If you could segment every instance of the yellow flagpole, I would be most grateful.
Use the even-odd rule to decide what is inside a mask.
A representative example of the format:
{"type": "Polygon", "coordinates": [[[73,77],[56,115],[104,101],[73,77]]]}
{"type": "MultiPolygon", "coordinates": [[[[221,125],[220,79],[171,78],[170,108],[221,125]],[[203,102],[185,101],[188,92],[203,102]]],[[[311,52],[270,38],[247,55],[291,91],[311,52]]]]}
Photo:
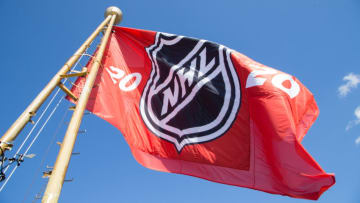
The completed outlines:
{"type": "Polygon", "coordinates": [[[64,138],[56,161],[44,194],[42,201],[42,203],[57,203],[59,198],[62,187],[70,160],[73,149],[81,122],[94,82],[96,78],[99,67],[102,60],[103,54],[114,23],[119,23],[122,17],[122,13],[120,9],[116,7],[110,7],[105,11],[105,16],[111,19],[108,25],[105,33],[103,37],[99,48],[95,57],[89,74],[87,78],[83,89],[78,101],[64,138]]]}
{"type": "Polygon", "coordinates": [[[36,113],[37,111],[44,102],[55,88],[55,87],[59,85],[63,75],[65,75],[90,45],[95,38],[103,29],[105,25],[109,23],[111,16],[109,15],[96,29],[81,46],[68,60],[64,65],[32,102],[18,118],[7,131],[0,139],[0,156],[7,150],[11,150],[12,146],[11,142],[14,141],[20,132],[36,113]]]}

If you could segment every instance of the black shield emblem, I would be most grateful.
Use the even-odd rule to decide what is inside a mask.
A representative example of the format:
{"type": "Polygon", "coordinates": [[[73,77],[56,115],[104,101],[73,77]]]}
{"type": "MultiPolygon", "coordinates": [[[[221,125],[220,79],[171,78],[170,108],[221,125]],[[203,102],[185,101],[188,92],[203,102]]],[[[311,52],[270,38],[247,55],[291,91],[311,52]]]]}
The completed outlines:
{"type": "Polygon", "coordinates": [[[145,124],[155,135],[173,143],[179,153],[185,145],[207,142],[217,138],[224,134],[231,126],[235,119],[240,106],[241,96],[241,92],[240,83],[230,57],[231,50],[221,45],[204,40],[195,39],[162,33],[157,33],[155,43],[146,49],[149,57],[152,63],[152,71],[142,94],[140,104],[140,112],[145,124]]]}

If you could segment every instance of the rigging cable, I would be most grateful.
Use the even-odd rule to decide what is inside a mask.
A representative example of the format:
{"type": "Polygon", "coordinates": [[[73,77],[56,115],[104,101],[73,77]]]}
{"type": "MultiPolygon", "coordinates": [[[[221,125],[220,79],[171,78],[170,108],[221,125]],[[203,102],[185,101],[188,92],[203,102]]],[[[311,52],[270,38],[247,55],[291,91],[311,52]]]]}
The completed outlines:
{"type": "MultiPolygon", "coordinates": [[[[57,104],[44,123],[41,127],[40,129],[34,138],[31,143],[26,150],[27,151],[23,154],[26,155],[26,154],[29,150],[40,134],[56,110],[61,102],[62,102],[64,97],[62,97],[57,104]]],[[[1,192],[6,185],[9,180],[12,176],[15,171],[18,167],[20,165],[16,165],[11,172],[9,176],[5,181],[2,186],[1,185],[0,192],[1,192]]],[[[7,168],[8,169],[9,166],[5,169],[5,173],[7,168]]]]}
{"type": "MultiPolygon", "coordinates": [[[[30,131],[27,135],[17,151],[13,157],[14,158],[18,155],[20,151],[23,147],[26,142],[29,138],[32,133],[48,109],[60,91],[62,89],[58,89],[45,108],[41,114],[39,118],[34,125],[30,131]]],[[[31,147],[37,139],[40,134],[45,126],[52,116],[58,107],[61,102],[62,102],[64,97],[62,97],[59,101],[42,126],[28,147],[23,155],[24,157],[28,151],[29,151],[31,147]]],[[[20,165],[16,165],[11,172],[8,178],[7,177],[5,181],[3,184],[0,189],[0,193],[6,185],[8,181],[12,176],[15,171],[18,167],[20,165]]],[[[76,63],[71,70],[71,71],[75,69],[84,55],[88,55],[86,52],[85,53],[81,55],[79,59],[76,63]]],[[[8,170],[8,168],[11,166],[9,165],[5,168],[4,173],[8,170]]],[[[64,84],[67,82],[68,78],[65,78],[64,80],[64,84]]],[[[20,157],[21,159],[23,158],[21,157],[20,157]]]]}
{"type": "Polygon", "coordinates": [[[56,139],[58,133],[62,127],[64,123],[64,121],[68,113],[68,111],[65,111],[63,116],[58,126],[51,139],[50,143],[49,143],[47,148],[44,154],[40,163],[40,165],[37,170],[30,185],[29,186],[25,194],[22,202],[25,202],[32,187],[35,182],[36,178],[36,174],[39,174],[43,165],[44,165],[45,159],[46,159],[49,152],[52,146],[56,139]]]}

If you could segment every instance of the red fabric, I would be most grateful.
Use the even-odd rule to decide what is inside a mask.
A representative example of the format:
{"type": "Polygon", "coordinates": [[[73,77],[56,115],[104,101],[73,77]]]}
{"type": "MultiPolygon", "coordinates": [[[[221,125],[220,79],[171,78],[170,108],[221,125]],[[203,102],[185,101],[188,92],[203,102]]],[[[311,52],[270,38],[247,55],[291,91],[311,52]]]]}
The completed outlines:
{"type": "MultiPolygon", "coordinates": [[[[146,49],[155,43],[156,32],[118,27],[114,27],[114,32],[111,36],[102,63],[87,109],[109,122],[120,130],[128,143],[135,158],[139,163],[148,168],[161,171],[190,175],[216,182],[250,188],[267,192],[299,198],[312,199],[318,199],[320,195],[335,183],[335,178],[333,174],[327,174],[306,151],[301,144],[301,140],[317,117],[319,112],[313,96],[296,78],[260,64],[235,51],[231,50],[231,61],[236,72],[240,87],[236,91],[241,92],[241,101],[235,117],[229,129],[216,138],[204,142],[192,143],[176,148],[175,143],[159,135],[148,127],[141,115],[140,104],[142,94],[146,94],[146,86],[151,74],[154,65],[150,59],[146,49]],[[137,73],[142,76],[137,88],[125,91],[118,87],[126,75],[137,73]],[[110,68],[111,66],[123,71],[122,75],[110,68]],[[281,81],[281,77],[288,78],[281,81]],[[113,78],[109,73],[113,72],[113,78]]],[[[78,96],[86,78],[79,78],[72,90],[78,96]]],[[[202,109],[194,111],[202,111],[206,114],[208,110],[212,108],[210,100],[200,105],[202,109]]],[[[136,76],[131,79],[122,83],[123,87],[129,87],[136,82],[136,76]]],[[[158,100],[165,101],[160,95],[158,100]]]]}

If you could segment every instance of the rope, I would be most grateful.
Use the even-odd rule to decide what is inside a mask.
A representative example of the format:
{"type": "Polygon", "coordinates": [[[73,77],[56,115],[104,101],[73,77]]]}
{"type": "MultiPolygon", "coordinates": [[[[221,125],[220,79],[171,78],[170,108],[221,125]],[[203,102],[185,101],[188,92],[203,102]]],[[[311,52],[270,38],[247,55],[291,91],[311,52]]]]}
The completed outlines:
{"type": "MultiPolygon", "coordinates": [[[[20,150],[22,149],[26,142],[29,138],[32,133],[35,129],[38,124],[48,109],[49,107],[52,103],[57,95],[59,91],[60,90],[58,90],[47,105],[43,112],[42,113],[39,118],[34,125],[30,131],[27,135],[22,143],[18,149],[13,157],[14,159],[18,153],[19,155],[20,150]]],[[[4,171],[5,172],[7,171],[8,167],[6,167],[4,171]]]]}
{"type": "MultiPolygon", "coordinates": [[[[47,119],[42,126],[30,144],[26,150],[24,154],[25,156],[28,151],[29,151],[33,144],[37,139],[40,134],[52,116],[59,106],[59,105],[63,100],[64,97],[62,97],[54,108],[52,112],[50,114],[47,119]]],[[[8,182],[12,176],[14,172],[15,172],[19,165],[16,165],[11,172],[9,176],[5,181],[3,185],[1,186],[0,191],[1,192],[8,182]]],[[[5,169],[5,173],[7,171],[8,167],[5,169]]]]}
{"type": "MultiPolygon", "coordinates": [[[[21,150],[33,132],[37,125],[40,121],[60,91],[60,89],[58,89],[45,108],[41,114],[39,118],[34,125],[30,131],[27,135],[22,143],[18,149],[13,157],[14,158],[18,155],[21,150]]],[[[59,101],[42,126],[28,147],[23,155],[24,157],[37,139],[40,134],[45,126],[48,122],[56,110],[61,102],[62,102],[64,97],[62,97],[59,101]]],[[[6,185],[9,180],[12,176],[14,172],[15,172],[19,165],[16,165],[11,172],[9,176],[5,181],[2,186],[1,185],[0,192],[1,192],[6,185]]],[[[86,54],[82,54],[82,55],[76,63],[71,70],[74,70],[77,66],[84,55],[88,55],[86,54]]],[[[10,166],[9,164],[5,169],[4,172],[5,173],[6,173],[10,166]]],[[[64,80],[64,84],[66,83],[68,79],[66,77],[64,80]]]]}
{"type": "MultiPolygon", "coordinates": [[[[38,119],[30,131],[27,135],[22,143],[18,149],[13,157],[14,159],[18,153],[19,154],[20,151],[31,135],[32,133],[35,129],[42,118],[47,111],[50,106],[60,91],[60,89],[58,89],[47,105],[45,109],[43,111],[38,119]]],[[[83,56],[83,54],[79,59],[75,65],[71,70],[74,70],[83,56]]],[[[67,81],[67,77],[64,81],[64,85],[67,81]]],[[[5,167],[7,168],[3,171],[6,172],[8,168],[9,167],[5,167]]],[[[26,154],[25,152],[24,156],[26,154]]]]}
{"type": "Polygon", "coordinates": [[[36,178],[36,174],[40,173],[40,171],[43,165],[44,165],[45,159],[46,159],[49,152],[52,146],[55,141],[57,135],[64,123],[64,121],[68,113],[68,111],[65,111],[65,112],[56,130],[53,135],[51,140],[42,158],[40,165],[37,170],[30,185],[27,190],[24,196],[24,198],[22,202],[25,202],[32,187],[35,182],[36,178]]]}
{"type": "MultiPolygon", "coordinates": [[[[39,118],[34,125],[23,141],[13,157],[14,158],[16,157],[24,146],[27,141],[42,118],[60,91],[60,89],[57,90],[57,91],[49,102],[48,104],[41,114],[39,118]]],[[[46,125],[65,97],[62,97],[58,102],[51,113],[50,113],[48,117],[38,132],[35,136],[30,144],[27,148],[24,154],[20,155],[19,161],[20,159],[20,162],[23,158],[28,152],[39,136],[46,125]]],[[[72,71],[77,67],[83,57],[84,56],[88,56],[94,59],[94,56],[88,54],[87,52],[89,48],[92,43],[86,48],[85,53],[81,54],[81,56],[71,70],[72,71]]],[[[8,177],[3,184],[0,189],[0,193],[2,191],[9,181],[16,170],[18,168],[19,164],[17,164],[13,169],[8,177]]],[[[7,165],[4,171],[4,173],[8,170],[10,166],[8,165],[7,165]]],[[[46,153],[47,154],[52,144],[53,143],[50,143],[46,153]]],[[[65,85],[68,79],[68,78],[64,78],[64,83],[65,85]]],[[[41,162],[40,169],[42,165],[45,159],[45,157],[41,162]]],[[[34,181],[33,179],[33,181],[29,188],[30,189],[34,181]]],[[[102,65],[101,62],[97,62],[101,65],[102,65]]],[[[58,133],[56,132],[54,136],[58,133]]],[[[3,161],[2,159],[2,165],[3,163],[4,159],[3,161]]]]}

